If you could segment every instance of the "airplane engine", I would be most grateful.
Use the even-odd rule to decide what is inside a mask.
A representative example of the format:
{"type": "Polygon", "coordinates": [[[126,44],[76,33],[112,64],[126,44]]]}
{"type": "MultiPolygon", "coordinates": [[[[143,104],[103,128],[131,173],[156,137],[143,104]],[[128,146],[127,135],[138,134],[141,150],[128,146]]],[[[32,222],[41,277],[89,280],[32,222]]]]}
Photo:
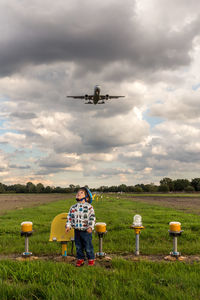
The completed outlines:
{"type": "Polygon", "coordinates": [[[89,95],[85,94],[85,100],[88,100],[88,96],[89,95]]]}
{"type": "Polygon", "coordinates": [[[109,95],[107,94],[106,93],[105,99],[108,100],[109,99],[109,95]]]}

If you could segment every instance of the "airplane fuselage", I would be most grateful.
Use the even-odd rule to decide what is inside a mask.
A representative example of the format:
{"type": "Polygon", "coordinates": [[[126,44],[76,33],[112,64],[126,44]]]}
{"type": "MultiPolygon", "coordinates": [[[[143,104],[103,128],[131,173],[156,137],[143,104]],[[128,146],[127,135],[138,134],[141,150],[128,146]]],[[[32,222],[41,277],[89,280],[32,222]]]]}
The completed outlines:
{"type": "Polygon", "coordinates": [[[96,85],[94,88],[94,92],[93,103],[96,104],[97,104],[100,99],[100,86],[96,85]]]}

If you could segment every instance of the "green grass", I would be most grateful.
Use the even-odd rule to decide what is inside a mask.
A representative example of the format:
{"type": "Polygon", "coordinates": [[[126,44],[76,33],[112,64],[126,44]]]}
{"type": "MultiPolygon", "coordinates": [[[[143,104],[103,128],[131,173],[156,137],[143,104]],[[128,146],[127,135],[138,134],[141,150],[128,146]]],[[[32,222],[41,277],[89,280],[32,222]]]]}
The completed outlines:
{"type": "MultiPolygon", "coordinates": [[[[108,197],[102,201],[94,202],[97,222],[106,222],[108,233],[105,235],[103,247],[105,252],[109,253],[124,254],[134,252],[135,236],[134,231],[129,228],[132,223],[134,214],[141,214],[143,219],[143,224],[146,228],[141,232],[140,239],[140,250],[142,254],[167,254],[171,251],[172,245],[172,238],[168,235],[169,221],[178,221],[182,223],[183,234],[178,240],[178,250],[185,254],[200,254],[200,235],[199,216],[194,214],[188,214],[168,208],[155,205],[150,205],[146,203],[136,202],[125,199],[117,199],[113,197],[108,197]]],[[[59,254],[61,250],[60,243],[49,242],[50,226],[53,219],[56,215],[69,209],[74,200],[68,199],[32,208],[26,208],[22,210],[11,211],[5,214],[0,216],[0,254],[19,253],[24,252],[24,238],[20,237],[20,225],[22,221],[32,221],[34,232],[30,239],[30,250],[36,255],[59,254]]],[[[94,233],[93,238],[95,251],[98,252],[98,237],[94,233]]]]}
{"type": "Polygon", "coordinates": [[[200,295],[200,285],[199,278],[200,264],[189,265],[181,263],[159,263],[147,262],[133,263],[120,259],[113,260],[111,269],[107,269],[100,267],[84,267],[78,269],[71,265],[62,263],[44,262],[21,262],[1,261],[0,276],[0,291],[1,299],[17,299],[21,300],[26,299],[51,299],[55,300],[70,299],[146,299],[150,300],[163,299],[183,300],[190,299],[199,299],[200,295]]]}
{"type": "MultiPolygon", "coordinates": [[[[171,263],[167,262],[151,262],[145,261],[135,262],[127,261],[121,258],[115,258],[111,264],[111,268],[96,266],[92,268],[85,266],[81,268],[76,268],[72,265],[65,263],[57,263],[53,261],[43,261],[21,262],[6,260],[0,260],[0,300],[13,299],[53,299],[124,299],[178,299],[183,300],[200,299],[200,284],[199,277],[200,263],[191,264],[180,262],[171,263]]],[[[122,255],[130,253],[134,253],[135,241],[134,231],[129,228],[133,220],[133,216],[138,213],[142,215],[145,228],[140,234],[140,254],[151,255],[161,254],[166,256],[172,249],[172,238],[168,235],[169,221],[181,221],[184,232],[178,240],[178,249],[183,255],[200,254],[200,228],[198,215],[185,213],[168,208],[134,201],[126,199],[121,199],[108,196],[103,199],[93,203],[96,214],[97,222],[106,222],[108,232],[104,238],[103,245],[103,250],[108,253],[122,255]]],[[[34,255],[44,255],[61,254],[61,247],[59,243],[49,242],[50,226],[51,222],[56,215],[62,212],[66,212],[74,202],[74,198],[22,210],[9,211],[0,217],[0,254],[21,254],[24,250],[24,238],[20,236],[20,224],[24,221],[33,221],[34,234],[30,238],[29,247],[34,255]]],[[[98,238],[94,233],[93,240],[95,251],[98,252],[98,238]]]]}

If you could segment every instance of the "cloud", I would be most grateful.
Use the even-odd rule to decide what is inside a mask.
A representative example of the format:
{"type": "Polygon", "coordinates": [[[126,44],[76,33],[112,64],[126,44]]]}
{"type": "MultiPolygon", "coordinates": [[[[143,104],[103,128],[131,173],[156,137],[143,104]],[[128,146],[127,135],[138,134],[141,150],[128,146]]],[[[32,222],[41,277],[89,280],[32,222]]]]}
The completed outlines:
{"type": "Polygon", "coordinates": [[[161,176],[198,176],[199,136],[200,117],[199,112],[199,86],[200,82],[199,67],[200,60],[199,17],[200,4],[196,1],[177,0],[172,2],[154,0],[150,2],[126,0],[122,3],[111,0],[95,3],[91,0],[86,0],[84,4],[76,0],[65,1],[59,0],[55,3],[49,0],[39,1],[14,1],[8,0],[2,2],[0,16],[1,31],[0,44],[0,118],[1,174],[6,174],[6,178],[2,177],[7,182],[15,180],[38,180],[51,183],[65,182],[65,177],[77,184],[81,181],[86,184],[104,184],[104,179],[109,184],[116,184],[122,180],[132,185],[138,181],[158,182],[161,176]],[[66,99],[67,95],[81,95],[93,93],[93,86],[100,83],[102,93],[116,95],[125,95],[123,99],[107,101],[105,105],[84,105],[84,101],[66,99]]]}
{"type": "Polygon", "coordinates": [[[31,167],[27,165],[26,166],[16,165],[9,165],[9,168],[14,169],[21,169],[24,170],[32,168],[31,167]]]}
{"type": "Polygon", "coordinates": [[[36,172],[37,175],[45,175],[58,173],[72,167],[72,169],[76,170],[76,167],[79,162],[79,158],[75,155],[76,156],[70,155],[57,155],[53,153],[52,153],[47,157],[46,157],[39,159],[36,163],[39,167],[39,171],[36,172]]]}
{"type": "Polygon", "coordinates": [[[173,93],[173,95],[169,95],[164,103],[156,103],[152,106],[151,111],[151,116],[161,117],[162,118],[170,120],[185,121],[187,122],[193,120],[197,121],[200,117],[199,111],[200,109],[200,105],[199,100],[200,92],[198,91],[186,90],[188,91],[178,91],[173,93]]]}
{"type": "MultiPolygon", "coordinates": [[[[98,73],[105,68],[105,79],[114,81],[118,81],[125,77],[133,77],[161,69],[172,69],[190,64],[191,59],[189,52],[192,48],[192,41],[198,33],[199,22],[196,13],[188,23],[187,20],[190,16],[184,8],[185,20],[184,25],[173,28],[169,22],[162,22],[163,12],[162,7],[157,1],[153,1],[151,9],[156,7],[156,11],[160,11],[162,15],[155,18],[163,25],[159,26],[150,26],[144,22],[143,14],[145,10],[138,9],[137,1],[127,0],[123,3],[110,1],[96,4],[90,0],[82,5],[77,1],[70,2],[59,1],[56,7],[49,1],[43,1],[42,5],[32,1],[28,2],[8,1],[1,6],[1,16],[3,21],[6,17],[7,22],[2,22],[2,32],[6,32],[1,36],[2,46],[0,52],[1,76],[17,73],[27,65],[36,65],[53,63],[61,61],[70,62],[75,62],[77,70],[75,77],[82,76],[86,72],[98,73]]],[[[178,23],[174,16],[172,21],[178,23]]],[[[176,3],[172,9],[177,9],[176,3]]],[[[170,18],[170,12],[166,15],[170,18]]]]}
{"type": "Polygon", "coordinates": [[[6,155],[3,151],[0,150],[0,178],[3,178],[3,176],[7,175],[8,171],[8,167],[9,163],[6,155]]]}
{"type": "Polygon", "coordinates": [[[101,169],[101,168],[94,170],[95,169],[90,169],[86,168],[84,171],[84,175],[87,176],[91,176],[91,175],[98,178],[99,177],[104,179],[116,176],[122,176],[122,177],[128,174],[132,174],[133,172],[130,168],[129,170],[127,169],[115,168],[105,169],[101,169]]]}
{"type": "Polygon", "coordinates": [[[26,119],[31,119],[36,118],[36,114],[32,113],[22,112],[14,112],[10,114],[10,118],[18,118],[23,120],[26,119]]]}

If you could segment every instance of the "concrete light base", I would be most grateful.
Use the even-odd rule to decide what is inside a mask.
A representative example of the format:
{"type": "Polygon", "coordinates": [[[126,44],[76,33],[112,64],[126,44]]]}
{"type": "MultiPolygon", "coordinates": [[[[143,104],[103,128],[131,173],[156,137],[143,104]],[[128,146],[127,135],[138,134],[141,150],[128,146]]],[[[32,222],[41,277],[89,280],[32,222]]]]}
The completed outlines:
{"type": "Polygon", "coordinates": [[[60,262],[72,262],[76,260],[77,259],[73,256],[58,256],[60,257],[55,257],[54,260],[60,262]]]}
{"type": "Polygon", "coordinates": [[[96,256],[96,260],[98,260],[111,261],[112,259],[112,258],[106,255],[104,256],[96,256]]]}
{"type": "Polygon", "coordinates": [[[32,261],[40,259],[39,258],[35,256],[30,256],[24,257],[26,256],[20,256],[22,257],[17,257],[16,260],[19,261],[32,261]]]}
{"type": "Polygon", "coordinates": [[[181,261],[185,261],[187,258],[183,256],[173,256],[169,255],[165,257],[164,256],[164,260],[171,261],[178,261],[176,260],[181,261]]]}

